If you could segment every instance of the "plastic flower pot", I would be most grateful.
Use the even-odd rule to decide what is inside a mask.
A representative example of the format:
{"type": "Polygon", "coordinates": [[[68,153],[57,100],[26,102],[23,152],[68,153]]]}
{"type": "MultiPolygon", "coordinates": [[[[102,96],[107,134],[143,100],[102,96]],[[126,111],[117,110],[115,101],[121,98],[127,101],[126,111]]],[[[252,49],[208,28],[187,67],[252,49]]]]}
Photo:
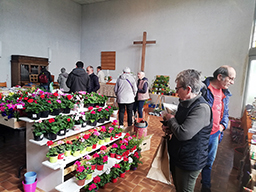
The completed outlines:
{"type": "Polygon", "coordinates": [[[116,154],[116,159],[121,160],[122,156],[118,154],[116,154]]]}
{"type": "Polygon", "coordinates": [[[115,158],[115,155],[117,154],[113,153],[110,153],[110,157],[115,158]]]}
{"type": "Polygon", "coordinates": [[[62,109],[53,109],[52,113],[51,114],[51,115],[56,116],[60,114],[61,110],[62,109]]]}
{"type": "Polygon", "coordinates": [[[91,150],[92,152],[92,146],[90,146],[86,148],[86,151],[90,152],[91,150]]]}
{"type": "Polygon", "coordinates": [[[96,164],[92,164],[94,165],[91,165],[91,170],[95,170],[96,168],[96,164]]]}
{"type": "Polygon", "coordinates": [[[120,178],[124,178],[125,176],[125,172],[120,174],[120,178]]]}
{"type": "Polygon", "coordinates": [[[131,170],[129,169],[127,170],[125,171],[128,172],[131,170]]]}
{"type": "Polygon", "coordinates": [[[110,142],[110,138],[108,137],[109,138],[105,138],[105,142],[108,143],[106,142],[110,142]]]}
{"type": "Polygon", "coordinates": [[[131,169],[129,170],[133,170],[133,171],[137,169],[137,167],[131,166],[131,169]]]}
{"type": "Polygon", "coordinates": [[[92,149],[96,149],[97,145],[98,144],[93,144],[92,147],[92,149]]]}
{"type": "Polygon", "coordinates": [[[42,119],[43,118],[47,118],[49,115],[49,111],[42,111],[41,114],[42,119]]]}
{"type": "Polygon", "coordinates": [[[57,135],[62,136],[64,136],[66,133],[66,129],[62,129],[61,131],[60,129],[57,133],[57,135]]]}
{"type": "Polygon", "coordinates": [[[34,140],[37,141],[41,141],[44,137],[44,135],[42,134],[39,136],[35,136],[35,133],[33,133],[34,137],[34,140]]]}
{"type": "Polygon", "coordinates": [[[104,167],[104,163],[103,165],[98,165],[97,163],[97,170],[101,171],[101,169],[102,171],[104,167]]]}
{"type": "Polygon", "coordinates": [[[33,120],[37,120],[40,119],[41,115],[41,112],[37,113],[31,112],[27,112],[28,119],[29,118],[33,120]]]}
{"type": "Polygon", "coordinates": [[[62,113],[66,114],[70,113],[70,110],[72,109],[68,108],[64,108],[62,111],[62,113]]]}
{"type": "Polygon", "coordinates": [[[116,183],[118,180],[118,178],[112,178],[112,183],[116,183]]]}
{"type": "Polygon", "coordinates": [[[106,142],[103,140],[99,140],[99,144],[102,145],[106,142]]]}
{"type": "Polygon", "coordinates": [[[50,156],[49,158],[49,162],[52,163],[56,163],[58,159],[58,156],[50,156]]]}
{"type": "Polygon", "coordinates": [[[62,154],[58,154],[58,160],[60,160],[64,159],[64,153],[60,153],[62,154]]]}
{"type": "Polygon", "coordinates": [[[67,157],[71,155],[71,151],[66,151],[65,150],[64,155],[67,157]]]}
{"type": "Polygon", "coordinates": [[[72,155],[76,157],[80,155],[80,150],[76,151],[72,154],[72,155]]]}
{"type": "Polygon", "coordinates": [[[85,184],[85,180],[87,179],[83,179],[81,180],[77,180],[77,184],[80,186],[83,186],[85,184]]]}
{"type": "Polygon", "coordinates": [[[25,184],[31,184],[35,182],[37,175],[37,173],[32,171],[33,172],[28,172],[24,174],[25,182],[25,184]]]}
{"type": "Polygon", "coordinates": [[[85,154],[87,150],[87,148],[85,148],[79,152],[82,154],[85,154]]]}
{"type": "Polygon", "coordinates": [[[86,178],[86,180],[90,180],[92,178],[92,174],[88,174],[86,178]]]}
{"type": "Polygon", "coordinates": [[[78,131],[81,130],[81,124],[76,125],[76,123],[73,128],[74,131],[78,131]]]}
{"type": "Polygon", "coordinates": [[[30,184],[25,184],[23,180],[22,182],[22,186],[23,185],[24,192],[35,192],[37,184],[37,180],[36,178],[35,182],[34,182],[30,184]]]}

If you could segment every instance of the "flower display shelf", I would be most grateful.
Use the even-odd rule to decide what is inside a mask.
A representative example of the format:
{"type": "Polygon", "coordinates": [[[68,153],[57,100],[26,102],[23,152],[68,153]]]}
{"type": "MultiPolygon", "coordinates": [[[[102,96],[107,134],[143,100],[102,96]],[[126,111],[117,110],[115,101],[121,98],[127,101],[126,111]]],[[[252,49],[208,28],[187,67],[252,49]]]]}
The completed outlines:
{"type": "MultiPolygon", "coordinates": [[[[26,167],[28,172],[33,171],[37,173],[37,177],[38,181],[37,183],[37,187],[45,191],[49,192],[56,191],[55,187],[59,185],[64,182],[64,168],[65,164],[59,164],[57,165],[57,169],[53,168],[50,168],[41,162],[45,162],[47,160],[46,153],[48,152],[49,148],[46,144],[48,140],[49,139],[44,139],[41,141],[35,141],[32,139],[33,135],[32,131],[34,127],[33,126],[34,123],[40,121],[38,120],[32,120],[26,117],[21,117],[20,120],[26,122],[26,167]]],[[[91,126],[86,126],[86,128],[82,128],[81,131],[70,131],[64,136],[58,136],[56,140],[55,141],[62,139],[67,138],[80,132],[83,132],[90,129],[95,128],[91,126]]],[[[107,123],[114,120],[116,118],[111,118],[110,121],[107,121],[101,124],[96,124],[99,126],[107,123]]],[[[56,116],[50,116],[47,118],[42,118],[39,120],[51,119],[49,118],[53,118],[56,116]]],[[[71,110],[70,114],[64,114],[67,115],[71,115],[78,112],[72,111],[71,110]]],[[[88,109],[84,108],[84,111],[88,109]]],[[[79,158],[78,156],[77,159],[79,158]]]]}
{"type": "MultiPolygon", "coordinates": [[[[81,129],[77,131],[72,130],[68,130],[70,131],[65,134],[67,135],[62,136],[58,136],[57,134],[57,139],[55,140],[53,140],[53,142],[59,140],[63,139],[76,134],[89,130],[95,127],[93,126],[86,125],[86,127],[82,128],[81,129]]],[[[29,141],[36,144],[41,146],[46,145],[47,141],[50,141],[46,138],[42,138],[44,139],[40,141],[36,141],[33,139],[29,139],[29,141]]],[[[100,126],[106,124],[110,122],[112,122],[116,119],[112,117],[111,116],[109,121],[105,121],[104,123],[97,123],[97,126],[100,126]]]]}
{"type": "MultiPolygon", "coordinates": [[[[123,158],[119,160],[118,160],[115,158],[113,158],[109,157],[108,164],[105,164],[104,169],[101,171],[95,170],[92,175],[92,179],[88,180],[86,180],[84,185],[83,186],[79,186],[77,185],[77,181],[75,177],[73,177],[59,185],[54,188],[57,190],[63,192],[71,192],[69,191],[75,192],[79,192],[80,189],[91,182],[92,182],[94,177],[98,175],[100,175],[107,171],[107,169],[111,168],[116,164],[120,163],[122,160],[123,162],[123,158]]],[[[136,150],[132,152],[128,155],[134,154],[136,150]]]]}
{"type": "MultiPolygon", "coordinates": [[[[89,152],[87,152],[76,157],[72,156],[73,155],[64,158],[64,159],[59,161],[55,163],[51,163],[47,160],[43,162],[43,166],[44,165],[54,170],[64,167],[69,163],[70,163],[88,154],[92,153],[97,150],[100,149],[101,146],[103,146],[98,144],[96,148],[89,152]]],[[[110,144],[124,137],[125,135],[125,133],[122,133],[122,136],[112,140],[112,141],[106,143],[105,141],[104,146],[110,144]]]]}

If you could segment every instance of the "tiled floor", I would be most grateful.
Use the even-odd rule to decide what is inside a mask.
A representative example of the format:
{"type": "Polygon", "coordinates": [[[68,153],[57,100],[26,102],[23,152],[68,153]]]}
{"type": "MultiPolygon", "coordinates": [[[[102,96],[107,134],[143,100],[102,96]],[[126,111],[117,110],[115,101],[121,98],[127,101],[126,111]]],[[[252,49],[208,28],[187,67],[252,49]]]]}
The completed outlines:
{"type": "MultiPolygon", "coordinates": [[[[148,134],[154,134],[151,140],[151,149],[142,153],[142,158],[143,164],[139,166],[137,170],[128,172],[124,178],[119,179],[117,183],[110,183],[106,189],[101,189],[98,191],[113,192],[145,192],[149,191],[166,192],[174,192],[175,190],[172,185],[168,185],[146,178],[154,153],[160,141],[162,133],[161,128],[160,117],[153,116],[149,116],[148,134]]],[[[22,184],[23,174],[27,171],[24,169],[22,170],[20,180],[17,176],[19,167],[25,164],[25,142],[24,131],[19,131],[0,126],[0,191],[9,191],[16,192],[23,191],[22,184]],[[4,143],[3,136],[7,139],[4,143]]],[[[219,147],[217,157],[214,164],[212,172],[212,192],[238,192],[238,182],[237,177],[238,171],[232,168],[233,164],[233,150],[238,144],[233,143],[230,137],[229,130],[227,130],[223,140],[219,147]]],[[[200,192],[200,174],[195,187],[195,192],[200,192]]],[[[43,191],[37,188],[36,192],[41,192],[43,191]]],[[[148,115],[146,115],[147,120],[148,115]]]]}

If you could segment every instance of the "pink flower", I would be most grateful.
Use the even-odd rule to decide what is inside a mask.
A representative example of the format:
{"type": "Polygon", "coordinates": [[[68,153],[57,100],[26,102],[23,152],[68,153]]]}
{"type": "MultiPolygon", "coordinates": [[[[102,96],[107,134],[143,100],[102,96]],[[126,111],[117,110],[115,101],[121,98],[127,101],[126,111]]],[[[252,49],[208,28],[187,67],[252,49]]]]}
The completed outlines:
{"type": "Polygon", "coordinates": [[[86,169],[82,166],[78,166],[76,171],[78,172],[82,172],[86,169]]]}
{"type": "Polygon", "coordinates": [[[121,145],[120,148],[122,149],[126,149],[126,146],[125,145],[121,145]]]}
{"type": "Polygon", "coordinates": [[[132,138],[130,135],[128,138],[129,142],[132,138]]]}
{"type": "Polygon", "coordinates": [[[98,153],[94,153],[93,156],[94,158],[98,158],[99,157],[98,153]]]}
{"type": "Polygon", "coordinates": [[[108,106],[108,109],[111,109],[111,106],[108,106]]]}
{"type": "Polygon", "coordinates": [[[119,164],[115,164],[114,168],[115,167],[116,168],[120,168],[120,165],[119,164]]]}
{"type": "Polygon", "coordinates": [[[112,146],[112,148],[117,148],[118,146],[115,142],[112,146]]]}
{"type": "Polygon", "coordinates": [[[81,162],[80,161],[76,161],[74,164],[78,166],[82,165],[81,164],[81,162]]]}
{"type": "Polygon", "coordinates": [[[91,114],[95,114],[96,112],[95,111],[91,111],[91,114]]]}
{"type": "Polygon", "coordinates": [[[96,186],[93,182],[89,187],[88,190],[89,188],[89,192],[90,191],[96,188],[96,186]]]}
{"type": "Polygon", "coordinates": [[[87,108],[89,109],[88,110],[90,111],[94,108],[91,106],[87,108]]]}
{"type": "Polygon", "coordinates": [[[103,158],[103,162],[107,162],[108,160],[108,156],[104,156],[103,158]]]}
{"type": "Polygon", "coordinates": [[[109,109],[105,108],[106,111],[109,111],[109,109]]]}
{"type": "Polygon", "coordinates": [[[99,136],[101,134],[97,131],[96,130],[93,134],[97,136],[99,136]]]}
{"type": "Polygon", "coordinates": [[[56,102],[61,103],[61,100],[56,100],[56,102]]]}
{"type": "Polygon", "coordinates": [[[113,127],[109,127],[109,130],[113,131],[115,129],[113,127]]]}

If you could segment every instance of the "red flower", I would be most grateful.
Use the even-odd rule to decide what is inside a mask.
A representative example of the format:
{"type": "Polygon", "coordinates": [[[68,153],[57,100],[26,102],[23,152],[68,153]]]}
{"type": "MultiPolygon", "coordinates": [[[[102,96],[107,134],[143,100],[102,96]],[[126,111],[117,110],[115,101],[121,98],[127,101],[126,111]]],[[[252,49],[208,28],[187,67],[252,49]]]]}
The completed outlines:
{"type": "Polygon", "coordinates": [[[58,96],[58,93],[56,92],[52,94],[56,97],[58,96]]]}
{"type": "Polygon", "coordinates": [[[69,118],[66,120],[69,122],[72,120],[69,118]]]}
{"type": "Polygon", "coordinates": [[[96,104],[96,108],[99,108],[98,104],[97,106],[96,104]]]}
{"type": "Polygon", "coordinates": [[[50,100],[46,101],[51,104],[51,101],[50,100]]]}
{"type": "Polygon", "coordinates": [[[94,153],[93,156],[94,158],[98,158],[99,157],[98,153],[94,153]]]}
{"type": "Polygon", "coordinates": [[[85,139],[89,139],[90,135],[88,134],[86,134],[82,137],[85,139]]]}
{"type": "Polygon", "coordinates": [[[102,108],[100,108],[99,107],[98,112],[101,112],[102,110],[102,108]]]}
{"type": "Polygon", "coordinates": [[[106,150],[107,148],[107,147],[103,145],[103,146],[100,147],[100,150],[106,150]]]}
{"type": "Polygon", "coordinates": [[[103,158],[103,162],[107,162],[108,160],[108,156],[104,156],[103,158]]]}
{"type": "Polygon", "coordinates": [[[100,182],[101,180],[99,176],[97,176],[93,178],[93,182],[96,183],[100,182]]]}
{"type": "Polygon", "coordinates": [[[120,168],[120,165],[119,164],[115,164],[114,168],[115,167],[116,168],[120,168]]]}
{"type": "Polygon", "coordinates": [[[128,161],[128,158],[127,157],[123,157],[123,161],[126,162],[128,161]]]}
{"type": "Polygon", "coordinates": [[[129,137],[131,135],[127,132],[125,136],[125,137],[129,137]]]}
{"type": "Polygon", "coordinates": [[[36,99],[34,102],[37,104],[37,103],[36,99]]]}
{"type": "Polygon", "coordinates": [[[67,99],[69,100],[72,99],[72,95],[67,95],[67,99]]]}
{"type": "Polygon", "coordinates": [[[28,103],[32,103],[33,101],[33,99],[28,99],[27,101],[28,103]]]}
{"type": "Polygon", "coordinates": [[[46,96],[44,95],[40,95],[40,99],[41,97],[42,99],[46,96]]]}
{"type": "Polygon", "coordinates": [[[97,188],[95,184],[93,182],[89,187],[89,189],[88,187],[89,191],[93,190],[93,189],[97,188]]]}
{"type": "Polygon", "coordinates": [[[96,112],[95,111],[91,111],[91,114],[95,114],[96,112]]]}
{"type": "Polygon", "coordinates": [[[69,140],[65,142],[68,144],[72,144],[71,145],[73,144],[72,141],[69,140]]]}
{"type": "Polygon", "coordinates": [[[50,122],[48,123],[52,123],[56,121],[55,120],[54,118],[50,118],[48,121],[50,122]]]}
{"type": "Polygon", "coordinates": [[[47,141],[47,145],[50,146],[54,144],[53,141],[49,140],[51,141],[47,141]]]}
{"type": "Polygon", "coordinates": [[[28,97],[24,97],[24,100],[28,100],[28,97]]]}
{"type": "Polygon", "coordinates": [[[91,106],[87,108],[89,109],[87,110],[92,110],[94,108],[91,106]]]}
{"type": "Polygon", "coordinates": [[[111,109],[111,106],[108,106],[108,109],[111,109]]]}

